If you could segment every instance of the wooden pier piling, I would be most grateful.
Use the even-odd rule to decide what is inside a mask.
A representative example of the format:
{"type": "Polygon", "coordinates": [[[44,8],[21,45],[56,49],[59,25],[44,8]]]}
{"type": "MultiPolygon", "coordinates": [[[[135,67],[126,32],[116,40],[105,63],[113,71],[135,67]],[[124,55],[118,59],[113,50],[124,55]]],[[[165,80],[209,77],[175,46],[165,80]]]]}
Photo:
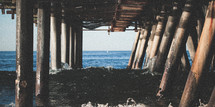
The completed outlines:
{"type": "Polygon", "coordinates": [[[155,25],[155,21],[153,25],[152,26],[151,31],[150,35],[151,34],[149,38],[148,44],[147,45],[146,54],[145,63],[144,61],[144,66],[146,66],[149,59],[152,45],[154,37],[156,31],[157,23],[155,25]]]}
{"type": "Polygon", "coordinates": [[[68,10],[67,12],[64,8],[63,10],[62,14],[63,13],[62,17],[61,28],[61,62],[69,64],[69,42],[70,28],[69,19],[69,15],[68,10]]]}
{"type": "Polygon", "coordinates": [[[39,2],[38,5],[38,26],[37,48],[37,65],[36,78],[36,82],[35,84],[36,88],[35,88],[36,104],[38,106],[48,106],[49,98],[49,64],[50,46],[50,3],[48,2],[39,2]]]}
{"type": "Polygon", "coordinates": [[[155,34],[152,45],[150,55],[149,59],[150,58],[151,59],[155,56],[156,56],[158,49],[160,45],[161,40],[164,32],[167,20],[165,16],[164,15],[166,14],[164,10],[161,11],[162,15],[158,16],[158,25],[157,25],[155,34]]]}
{"type": "Polygon", "coordinates": [[[50,36],[51,40],[51,47],[50,45],[51,51],[51,69],[55,70],[61,68],[61,13],[62,9],[61,11],[61,6],[60,2],[55,2],[57,1],[51,3],[51,5],[52,10],[53,10],[51,14],[51,38],[50,36]]]}
{"type": "Polygon", "coordinates": [[[215,13],[214,15],[215,9],[215,4],[214,0],[212,0],[209,6],[208,7],[207,16],[206,14],[205,23],[202,32],[200,40],[198,46],[193,63],[187,80],[183,94],[180,102],[179,107],[188,107],[192,106],[196,96],[196,92],[198,88],[199,82],[200,82],[202,77],[202,73],[208,71],[212,57],[215,44],[215,13]]]}
{"type": "Polygon", "coordinates": [[[179,10],[177,5],[174,5],[173,7],[172,14],[169,15],[165,30],[164,34],[163,35],[159,49],[157,54],[157,58],[154,64],[154,67],[150,70],[153,72],[162,72],[164,68],[165,65],[164,65],[167,58],[167,56],[169,52],[170,47],[173,39],[176,27],[178,25],[179,15],[180,14],[178,10],[179,10]]]}
{"type": "Polygon", "coordinates": [[[82,41],[83,36],[82,38],[83,34],[82,36],[83,32],[82,29],[82,25],[80,21],[80,25],[76,26],[74,30],[75,30],[74,33],[74,68],[82,68],[82,43],[83,39],[82,41]]]}
{"type": "Polygon", "coordinates": [[[132,65],[132,69],[136,69],[136,66],[137,62],[140,52],[140,50],[142,42],[143,37],[145,30],[143,27],[140,32],[140,36],[138,41],[137,50],[136,51],[134,60],[132,65]]]}
{"type": "Polygon", "coordinates": [[[140,35],[140,31],[139,30],[136,34],[135,40],[133,44],[132,50],[129,60],[127,67],[127,69],[131,69],[132,65],[134,61],[135,55],[137,48],[140,35]]]}
{"type": "Polygon", "coordinates": [[[194,7],[193,2],[193,0],[187,0],[185,4],[184,11],[182,13],[179,23],[179,25],[175,33],[175,39],[171,45],[169,54],[170,54],[165,64],[165,67],[161,82],[159,87],[160,87],[158,92],[157,95],[158,96],[167,96],[169,91],[167,91],[170,86],[172,80],[171,79],[173,73],[177,70],[178,66],[178,62],[179,62],[184,51],[183,51],[185,47],[187,39],[187,27],[191,18],[191,14],[194,7]]]}
{"type": "Polygon", "coordinates": [[[82,22],[80,22],[80,24],[78,28],[77,42],[75,43],[79,43],[75,46],[77,46],[77,68],[82,68],[82,60],[83,54],[82,56],[83,52],[82,54],[83,50],[83,33],[82,26],[82,22]]]}
{"type": "Polygon", "coordinates": [[[71,23],[70,24],[70,29],[69,42],[69,66],[73,68],[74,68],[74,36],[75,32],[74,34],[74,29],[71,23]]]}
{"type": "Polygon", "coordinates": [[[150,23],[147,23],[146,27],[145,25],[145,30],[142,36],[142,40],[140,45],[139,56],[137,58],[136,62],[135,69],[141,69],[143,64],[144,57],[146,52],[147,45],[149,38],[149,37],[151,33],[150,34],[151,28],[151,27],[150,23]]]}
{"type": "Polygon", "coordinates": [[[16,3],[16,69],[17,77],[15,81],[15,106],[18,107],[32,107],[33,105],[33,1],[25,0],[17,0],[16,3]]]}

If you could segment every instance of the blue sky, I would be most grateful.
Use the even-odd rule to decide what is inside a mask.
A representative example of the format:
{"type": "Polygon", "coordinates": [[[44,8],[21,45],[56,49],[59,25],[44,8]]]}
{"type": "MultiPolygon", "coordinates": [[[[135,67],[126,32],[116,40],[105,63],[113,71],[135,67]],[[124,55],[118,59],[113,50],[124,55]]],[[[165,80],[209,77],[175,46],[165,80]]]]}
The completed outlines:
{"type": "MultiPolygon", "coordinates": [[[[131,50],[133,43],[133,42],[135,38],[136,32],[132,31],[122,32],[111,32],[109,36],[107,31],[84,31],[83,34],[83,49],[86,50],[106,50],[104,51],[116,50],[120,51],[121,50],[131,50]]],[[[15,51],[16,43],[16,19],[12,20],[11,17],[11,15],[4,15],[0,14],[0,21],[1,19],[0,26],[0,51],[15,51]]],[[[36,50],[36,46],[37,42],[36,43],[37,37],[37,27],[34,26],[34,50],[36,50]]],[[[108,28],[106,27],[101,27],[104,28],[108,28]]]]}

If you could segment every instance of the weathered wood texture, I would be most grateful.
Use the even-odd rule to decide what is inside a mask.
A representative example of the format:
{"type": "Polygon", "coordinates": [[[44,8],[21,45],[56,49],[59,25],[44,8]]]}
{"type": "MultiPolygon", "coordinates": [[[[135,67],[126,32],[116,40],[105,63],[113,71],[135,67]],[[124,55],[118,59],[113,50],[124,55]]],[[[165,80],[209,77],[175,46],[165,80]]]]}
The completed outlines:
{"type": "Polygon", "coordinates": [[[189,26],[189,22],[191,18],[191,14],[193,9],[193,0],[187,0],[185,4],[184,10],[180,19],[178,27],[175,33],[175,39],[171,45],[169,55],[167,56],[169,56],[165,64],[165,68],[162,79],[160,84],[159,93],[158,91],[157,96],[164,96],[168,94],[168,87],[170,87],[171,82],[171,78],[175,70],[176,71],[178,67],[178,62],[180,62],[180,59],[184,51],[182,50],[185,48],[187,37],[188,37],[187,32],[187,27],[189,26]]]}
{"type": "Polygon", "coordinates": [[[52,2],[52,3],[51,7],[52,5],[53,12],[51,14],[51,20],[50,18],[51,22],[51,47],[50,45],[51,51],[51,69],[55,69],[54,70],[61,68],[61,7],[60,3],[56,2],[52,2]]]}
{"type": "Polygon", "coordinates": [[[81,23],[80,24],[80,25],[75,27],[74,38],[74,68],[82,68],[82,43],[83,39],[82,41],[83,35],[82,36],[83,33],[81,23]]]}
{"type": "Polygon", "coordinates": [[[69,17],[69,13],[65,10],[64,9],[64,13],[62,17],[61,28],[61,62],[69,64],[69,42],[70,28],[69,17]]]}
{"type": "Polygon", "coordinates": [[[16,3],[16,49],[16,68],[17,78],[15,81],[15,106],[18,107],[32,107],[33,105],[33,13],[33,1],[25,0],[17,0],[16,3]]]}
{"type": "Polygon", "coordinates": [[[164,32],[167,20],[166,17],[163,16],[159,16],[158,21],[158,23],[155,34],[152,45],[150,55],[149,59],[150,57],[150,59],[157,55],[157,52],[159,48],[162,37],[164,32]]]}
{"type": "Polygon", "coordinates": [[[200,40],[198,46],[195,56],[194,61],[192,65],[191,70],[188,77],[183,94],[180,102],[179,107],[188,107],[192,106],[193,103],[195,98],[199,83],[202,77],[202,73],[209,70],[210,63],[212,58],[213,51],[215,44],[215,13],[214,15],[215,9],[215,3],[213,0],[208,7],[207,16],[206,14],[205,22],[200,40]]]}
{"type": "Polygon", "coordinates": [[[75,32],[74,34],[74,29],[72,25],[70,23],[70,29],[69,42],[69,66],[73,68],[74,68],[74,36],[75,32]]]}
{"type": "Polygon", "coordinates": [[[151,32],[151,36],[150,34],[149,40],[147,46],[146,52],[146,56],[144,64],[144,66],[146,66],[149,59],[152,45],[155,33],[157,25],[158,24],[153,24],[151,30],[152,28],[151,32]]]}
{"type": "Polygon", "coordinates": [[[41,2],[37,5],[39,5],[38,12],[38,28],[37,46],[37,65],[36,80],[36,84],[35,82],[36,88],[35,87],[36,104],[38,106],[48,106],[49,98],[49,64],[50,46],[50,3],[41,2]]]}
{"type": "Polygon", "coordinates": [[[168,20],[166,26],[165,31],[163,35],[159,49],[157,54],[157,58],[154,64],[155,64],[153,68],[152,67],[152,72],[159,72],[163,71],[165,62],[167,58],[167,56],[169,52],[170,47],[172,42],[176,27],[178,23],[179,17],[180,12],[178,12],[178,8],[176,4],[175,6],[173,6],[172,14],[168,17],[168,20]]]}
{"type": "Polygon", "coordinates": [[[138,43],[137,48],[135,55],[135,57],[132,65],[132,69],[135,69],[136,67],[137,61],[139,57],[140,51],[141,46],[143,37],[145,30],[146,29],[141,29],[141,31],[138,43]]]}
{"type": "Polygon", "coordinates": [[[143,64],[144,57],[146,52],[147,45],[149,38],[149,37],[151,33],[150,34],[151,29],[151,25],[147,25],[145,28],[145,30],[142,36],[143,37],[141,43],[139,54],[138,59],[136,61],[135,69],[141,69],[143,64]]]}
{"type": "Polygon", "coordinates": [[[127,69],[131,69],[132,65],[134,61],[135,55],[137,48],[138,43],[140,35],[140,31],[138,31],[136,35],[135,40],[133,44],[132,50],[129,60],[127,67],[127,69]]]}

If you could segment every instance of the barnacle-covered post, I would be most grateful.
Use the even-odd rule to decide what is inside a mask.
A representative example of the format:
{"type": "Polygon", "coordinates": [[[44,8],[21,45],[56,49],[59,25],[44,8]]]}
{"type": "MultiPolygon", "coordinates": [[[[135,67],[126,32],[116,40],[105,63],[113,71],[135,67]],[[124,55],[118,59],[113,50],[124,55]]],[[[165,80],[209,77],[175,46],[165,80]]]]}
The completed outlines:
{"type": "Polygon", "coordinates": [[[33,105],[33,1],[31,0],[16,0],[16,68],[17,78],[15,81],[15,106],[18,107],[32,107],[33,105]]]}
{"type": "Polygon", "coordinates": [[[215,13],[214,15],[215,9],[215,2],[214,0],[209,4],[207,14],[205,19],[205,23],[203,28],[201,36],[197,49],[193,63],[186,83],[182,97],[180,102],[179,107],[188,107],[192,106],[193,103],[195,98],[198,86],[202,77],[202,73],[209,70],[209,68],[211,61],[215,44],[215,13]]]}
{"type": "Polygon", "coordinates": [[[38,5],[38,27],[37,48],[37,64],[36,79],[36,84],[35,82],[36,89],[35,87],[36,105],[39,106],[48,106],[49,99],[49,64],[50,46],[50,2],[39,2],[38,5]]]}

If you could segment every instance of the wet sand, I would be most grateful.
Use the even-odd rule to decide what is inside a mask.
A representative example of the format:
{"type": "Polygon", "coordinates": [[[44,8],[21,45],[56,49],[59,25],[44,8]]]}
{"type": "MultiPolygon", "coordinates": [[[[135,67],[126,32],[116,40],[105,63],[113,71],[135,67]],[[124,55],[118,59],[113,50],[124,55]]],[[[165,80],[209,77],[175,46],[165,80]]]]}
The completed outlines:
{"type": "MultiPolygon", "coordinates": [[[[49,83],[50,91],[50,106],[73,106],[77,107],[90,102],[94,105],[101,104],[107,104],[107,102],[109,106],[116,106],[119,104],[134,104],[134,103],[147,105],[151,107],[167,107],[171,103],[172,106],[177,106],[180,100],[181,95],[183,91],[183,88],[185,84],[188,73],[184,72],[177,73],[177,76],[175,76],[175,80],[178,80],[173,82],[173,87],[171,91],[171,95],[165,98],[160,99],[155,96],[158,90],[159,85],[162,77],[161,75],[153,75],[146,73],[141,70],[121,70],[98,68],[87,68],[89,69],[75,70],[65,70],[56,74],[50,75],[50,85],[49,83]],[[135,100],[133,101],[131,100],[127,102],[128,98],[135,100]]],[[[14,87],[14,83],[16,76],[15,72],[0,71],[0,105],[9,104],[14,101],[14,94],[15,96],[14,87]]],[[[215,83],[214,79],[215,77],[214,73],[205,74],[205,78],[201,87],[201,91],[198,97],[202,99],[202,103],[207,103],[210,97],[210,94],[215,83]]],[[[196,106],[199,104],[198,102],[196,106]]]]}

